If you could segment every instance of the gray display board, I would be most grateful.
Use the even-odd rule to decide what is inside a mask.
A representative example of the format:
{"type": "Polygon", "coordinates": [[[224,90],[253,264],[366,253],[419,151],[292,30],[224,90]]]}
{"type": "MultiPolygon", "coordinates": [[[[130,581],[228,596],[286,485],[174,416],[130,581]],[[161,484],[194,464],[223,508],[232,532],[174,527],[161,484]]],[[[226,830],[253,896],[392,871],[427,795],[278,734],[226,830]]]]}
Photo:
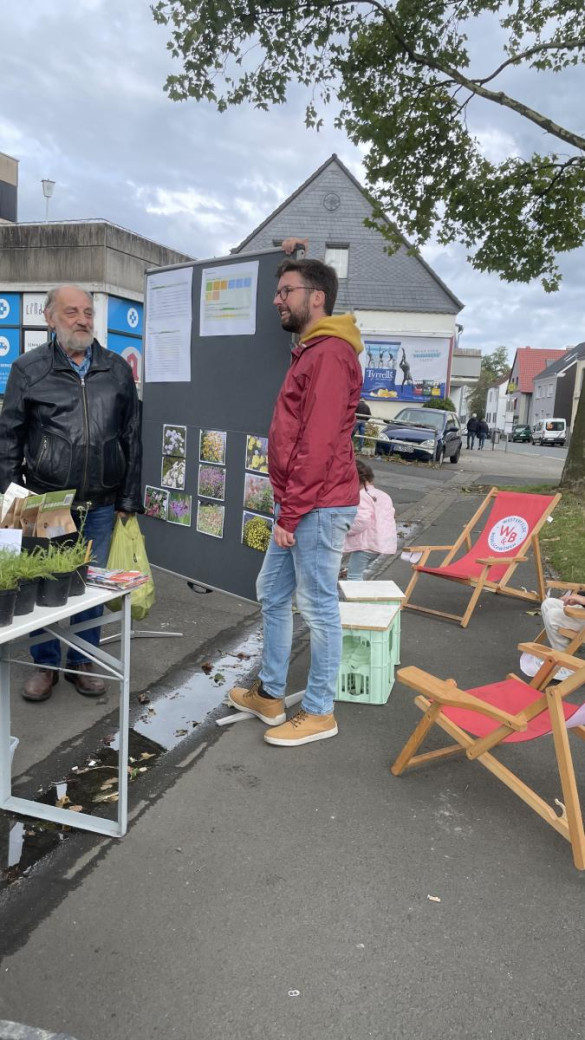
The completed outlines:
{"type": "MultiPolygon", "coordinates": [[[[254,544],[266,542],[271,494],[265,467],[265,443],[275,401],[290,362],[291,334],[283,332],[273,300],[276,284],[275,271],[284,254],[278,249],[255,254],[239,255],[148,272],[146,299],[148,308],[148,280],[163,271],[192,269],[191,377],[189,382],[144,382],[143,405],[143,487],[155,489],[147,495],[148,513],[141,520],[150,562],[176,574],[247,599],[255,600],[255,581],[265,554],[243,542],[244,513],[247,521],[245,538],[254,544]],[[208,269],[240,265],[250,261],[258,263],[255,333],[244,335],[200,335],[200,308],[202,273],[208,269]],[[191,503],[191,523],[187,522],[188,495],[191,503]],[[172,489],[167,485],[177,482],[185,486],[172,489]],[[215,533],[204,533],[198,526],[215,533]]],[[[146,336],[145,351],[152,349],[146,336]]]]}

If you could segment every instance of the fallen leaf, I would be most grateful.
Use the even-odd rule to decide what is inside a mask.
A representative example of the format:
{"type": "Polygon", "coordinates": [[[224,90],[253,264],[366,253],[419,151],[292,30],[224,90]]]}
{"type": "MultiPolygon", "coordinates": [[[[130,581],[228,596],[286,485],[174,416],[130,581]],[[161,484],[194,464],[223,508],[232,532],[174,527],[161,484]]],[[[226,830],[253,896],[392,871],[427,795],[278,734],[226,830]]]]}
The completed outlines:
{"type": "Polygon", "coordinates": [[[117,777],[114,777],[108,780],[107,780],[100,786],[100,790],[107,790],[118,783],[117,777]]]}
{"type": "Polygon", "coordinates": [[[435,896],[428,894],[426,898],[430,901],[437,902],[441,902],[441,898],[437,896],[435,896]]]}
{"type": "Polygon", "coordinates": [[[69,807],[68,805],[68,810],[72,812],[82,812],[83,810],[83,806],[81,805],[70,805],[69,807]]]}
{"type": "Polygon", "coordinates": [[[213,681],[218,684],[225,682],[225,677],[222,673],[218,672],[213,676],[213,681]]]}
{"type": "Polygon", "coordinates": [[[138,695],[138,699],[139,703],[143,704],[147,704],[150,703],[150,699],[148,695],[146,693],[142,693],[138,695]]]}
{"type": "Polygon", "coordinates": [[[201,666],[202,670],[207,674],[210,674],[213,669],[213,665],[209,662],[204,662],[201,666]]]}
{"type": "Polygon", "coordinates": [[[154,753],[149,753],[143,752],[140,757],[141,760],[146,760],[155,757],[154,753]]]}
{"type": "Polygon", "coordinates": [[[93,799],[93,803],[109,803],[118,801],[119,797],[118,792],[107,793],[97,794],[93,799]]]}
{"type": "Polygon", "coordinates": [[[60,808],[65,808],[69,806],[70,802],[69,797],[65,794],[55,802],[55,807],[60,808]]]}
{"type": "Polygon", "coordinates": [[[183,728],[175,731],[175,736],[182,736],[187,735],[188,731],[188,730],[183,728]]]}

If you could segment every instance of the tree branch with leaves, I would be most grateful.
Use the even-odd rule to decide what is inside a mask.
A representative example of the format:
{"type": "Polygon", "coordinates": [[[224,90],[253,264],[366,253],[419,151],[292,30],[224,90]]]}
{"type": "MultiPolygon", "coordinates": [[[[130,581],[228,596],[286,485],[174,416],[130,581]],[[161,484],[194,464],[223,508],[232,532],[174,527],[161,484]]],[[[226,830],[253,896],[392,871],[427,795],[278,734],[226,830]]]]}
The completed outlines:
{"type": "Polygon", "coordinates": [[[522,81],[511,91],[512,76],[528,71],[559,78],[585,61],[585,5],[579,0],[313,0],[156,0],[152,7],[155,20],[170,30],[168,47],[182,68],[166,80],[169,97],[179,102],[190,98],[215,104],[220,111],[246,102],[262,110],[287,101],[291,89],[300,85],[309,90],[305,123],[318,129],[323,123],[323,108],[335,103],[334,121],[363,152],[366,181],[374,206],[374,224],[387,239],[389,251],[398,247],[406,236],[417,249],[435,236],[440,244],[463,243],[471,265],[478,271],[492,273],[509,282],[527,282],[539,277],[546,292],[558,289],[561,277],[557,257],[585,244],[585,140],[580,127],[563,126],[543,110],[537,110],[522,98],[522,81]],[[477,101],[507,111],[542,131],[542,148],[529,155],[510,154],[498,162],[489,159],[468,124],[472,104],[477,101]],[[468,41],[492,20],[503,46],[490,70],[474,69],[468,41]]]}

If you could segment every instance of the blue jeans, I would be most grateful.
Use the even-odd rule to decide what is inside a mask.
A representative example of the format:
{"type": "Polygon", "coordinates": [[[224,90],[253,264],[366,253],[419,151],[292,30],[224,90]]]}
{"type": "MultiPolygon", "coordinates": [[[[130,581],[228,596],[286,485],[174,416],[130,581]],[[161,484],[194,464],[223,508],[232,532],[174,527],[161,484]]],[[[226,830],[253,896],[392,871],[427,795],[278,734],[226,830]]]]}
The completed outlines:
{"type": "MultiPolygon", "coordinates": [[[[88,541],[92,540],[92,558],[96,565],[102,567],[106,567],[115,516],[114,505],[96,507],[88,512],[83,535],[88,541]]],[[[31,654],[38,667],[59,668],[61,661],[61,645],[59,640],[49,640],[31,647],[31,654]]],[[[72,617],[71,623],[81,622],[101,617],[103,610],[102,605],[82,612],[72,617]]],[[[80,637],[95,647],[99,645],[101,629],[97,627],[80,633],[80,637]]],[[[77,649],[68,648],[67,664],[74,667],[87,660],[77,649]]],[[[38,630],[31,635],[37,635],[44,630],[38,630]]],[[[77,514],[73,516],[78,524],[77,514]]]]}
{"type": "Polygon", "coordinates": [[[361,551],[354,551],[349,554],[347,569],[347,580],[354,581],[362,580],[366,569],[378,556],[378,553],[363,550],[361,551]]]}
{"type": "Polygon", "coordinates": [[[284,696],[292,644],[293,626],[292,603],[295,590],[297,605],[310,630],[311,661],[302,707],[311,714],[328,714],[332,712],[342,651],[342,637],[337,586],[344,541],[356,515],[357,506],[315,509],[301,519],[295,532],[295,545],[289,548],[279,548],[272,538],[257,582],[257,596],[262,608],[264,631],[263,651],[260,678],[267,693],[276,698],[284,696]]]}

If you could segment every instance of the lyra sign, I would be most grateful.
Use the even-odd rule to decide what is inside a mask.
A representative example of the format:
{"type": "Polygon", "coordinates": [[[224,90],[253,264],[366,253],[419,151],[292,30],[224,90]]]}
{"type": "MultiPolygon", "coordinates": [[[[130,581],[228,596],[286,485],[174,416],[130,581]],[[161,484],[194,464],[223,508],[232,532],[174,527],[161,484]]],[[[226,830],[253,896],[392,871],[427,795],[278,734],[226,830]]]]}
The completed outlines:
{"type": "Polygon", "coordinates": [[[44,306],[46,293],[23,293],[23,300],[22,324],[26,327],[45,327],[46,323],[44,313],[44,306]]]}

